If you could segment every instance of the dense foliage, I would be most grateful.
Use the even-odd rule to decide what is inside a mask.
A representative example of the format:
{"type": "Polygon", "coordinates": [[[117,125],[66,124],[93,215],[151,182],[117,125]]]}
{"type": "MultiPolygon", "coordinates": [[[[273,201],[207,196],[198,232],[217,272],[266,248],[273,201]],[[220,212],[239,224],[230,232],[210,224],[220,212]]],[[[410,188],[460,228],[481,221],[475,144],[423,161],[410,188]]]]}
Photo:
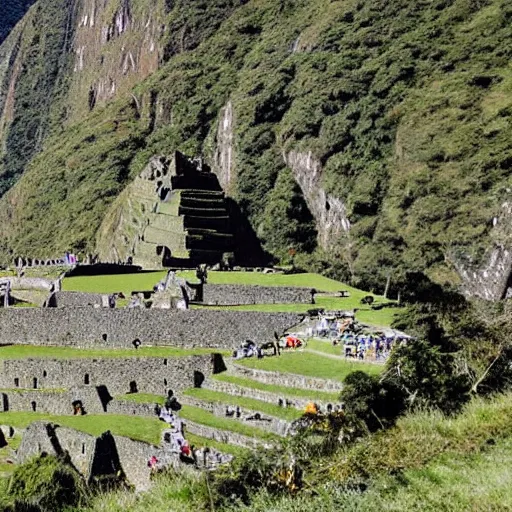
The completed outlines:
{"type": "MultiPolygon", "coordinates": [[[[489,244],[492,221],[506,196],[512,155],[510,47],[512,9],[506,0],[449,0],[423,1],[329,2],[325,0],[222,2],[173,2],[165,21],[174,28],[165,39],[164,66],[126,98],[101,108],[57,137],[46,141],[46,149],[31,161],[22,179],[1,203],[2,232],[14,251],[48,256],[68,248],[92,250],[97,229],[111,201],[154,155],[176,149],[213,158],[220,110],[231,100],[234,112],[234,162],[232,192],[268,251],[282,258],[293,247],[300,254],[312,254],[308,261],[340,265],[360,287],[382,289],[390,272],[396,280],[404,270],[425,269],[436,281],[458,281],[451,262],[463,256],[478,261],[489,244]],[[310,152],[323,166],[322,188],[345,203],[352,228],[350,235],[334,241],[337,248],[324,251],[317,247],[316,233],[323,228],[321,219],[313,221],[302,191],[295,185],[282,157],[292,150],[310,152]],[[108,161],[122,162],[121,179],[107,165],[108,161]],[[96,130],[100,123],[115,123],[115,130],[96,130]],[[126,143],[127,131],[137,143],[126,143]],[[90,213],[90,197],[94,198],[94,213],[90,213]],[[107,162],[98,169],[97,157],[107,162]]],[[[8,144],[6,158],[17,148],[8,144]]],[[[18,146],[23,149],[29,141],[20,139],[18,146]]]]}

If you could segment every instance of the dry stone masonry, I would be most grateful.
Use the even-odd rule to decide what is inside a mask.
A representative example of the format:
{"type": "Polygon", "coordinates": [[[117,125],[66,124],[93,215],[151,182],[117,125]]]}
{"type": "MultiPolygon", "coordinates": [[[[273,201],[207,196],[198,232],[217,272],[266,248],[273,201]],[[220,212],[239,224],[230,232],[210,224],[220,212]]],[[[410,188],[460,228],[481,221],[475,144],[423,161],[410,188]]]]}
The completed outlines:
{"type": "Polygon", "coordinates": [[[242,341],[249,339],[261,343],[274,339],[274,333],[280,335],[286,330],[299,324],[303,317],[295,314],[230,311],[178,310],[154,310],[75,308],[22,308],[22,309],[0,309],[0,343],[8,343],[47,346],[56,345],[86,348],[133,348],[134,340],[140,340],[141,345],[219,348],[234,348],[239,346],[242,341]]]}

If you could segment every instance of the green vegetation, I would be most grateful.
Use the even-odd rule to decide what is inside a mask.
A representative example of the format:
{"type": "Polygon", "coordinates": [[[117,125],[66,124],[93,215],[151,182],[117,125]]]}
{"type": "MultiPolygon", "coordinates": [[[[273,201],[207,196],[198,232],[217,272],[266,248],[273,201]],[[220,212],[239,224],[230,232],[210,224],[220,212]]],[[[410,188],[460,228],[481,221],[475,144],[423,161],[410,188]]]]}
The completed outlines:
{"type": "Polygon", "coordinates": [[[12,477],[5,496],[0,496],[0,503],[5,500],[12,503],[13,507],[2,507],[3,510],[11,511],[24,510],[36,510],[42,512],[50,512],[64,508],[78,506],[84,504],[88,495],[86,483],[76,469],[55,457],[41,455],[33,458],[16,468],[12,477]]]}
{"type": "MultiPolygon", "coordinates": [[[[237,501],[216,508],[223,512],[241,510],[245,512],[306,512],[312,509],[322,512],[392,510],[407,512],[411,510],[462,512],[469,510],[508,510],[512,505],[509,489],[512,482],[510,467],[512,456],[512,395],[495,396],[492,401],[476,399],[465,407],[461,414],[455,418],[447,418],[436,411],[423,411],[401,418],[393,429],[369,437],[332,455],[327,460],[316,456],[304,475],[305,481],[304,491],[291,494],[270,492],[260,488],[250,495],[249,506],[237,501]]],[[[166,504],[179,502],[179,509],[187,512],[211,510],[204,480],[181,477],[179,482],[165,475],[149,493],[136,497],[125,493],[98,496],[88,511],[158,512],[166,504]]],[[[282,456],[278,451],[273,450],[263,456],[276,462],[282,456]]]]}
{"type": "MultiPolygon", "coordinates": [[[[51,256],[71,247],[77,251],[93,250],[97,231],[113,200],[154,154],[170,153],[175,148],[212,159],[220,110],[231,99],[236,120],[233,136],[237,150],[231,191],[267,250],[285,262],[290,262],[289,248],[297,249],[296,264],[349,279],[360,288],[382,290],[390,273],[395,292],[403,283],[404,270],[422,268],[438,281],[458,281],[450,261],[468,257],[479,262],[490,240],[490,222],[505,198],[511,154],[510,94],[512,78],[509,67],[512,11],[507,0],[437,0],[433,2],[331,2],[327,0],[226,2],[217,0],[204,7],[200,1],[180,2],[158,10],[159,23],[172,28],[161,69],[125,96],[94,109],[79,122],[45,141],[44,150],[31,160],[22,178],[3,201],[0,225],[9,250],[51,256]],[[310,154],[323,165],[322,185],[328,194],[343,201],[352,226],[349,237],[341,236],[328,251],[316,247],[315,232],[324,226],[313,224],[302,194],[311,192],[297,189],[282,156],[293,150],[310,154]],[[158,120],[147,105],[154,105],[158,120]]],[[[32,140],[21,131],[48,109],[39,100],[53,97],[49,87],[31,88],[38,74],[54,68],[54,58],[38,67],[37,57],[24,56],[26,73],[15,91],[20,102],[27,100],[29,105],[15,110],[19,120],[9,131],[7,162],[17,162],[12,177],[33,154],[32,147],[18,162],[13,155],[32,140]]],[[[60,14],[51,23],[58,41],[60,14]]],[[[67,66],[60,66],[58,77],[65,84],[67,66]]],[[[52,0],[51,9],[62,1],[52,0]]]]}
{"type": "Polygon", "coordinates": [[[143,441],[154,444],[159,444],[162,430],[166,425],[157,419],[132,416],[110,415],[60,416],[48,415],[40,413],[4,412],[2,415],[2,423],[20,428],[24,428],[34,421],[42,420],[54,423],[62,426],[76,429],[98,437],[109,429],[115,435],[124,436],[136,440],[143,441]]]}
{"type": "Polygon", "coordinates": [[[278,436],[260,429],[238,421],[237,420],[214,416],[213,414],[200,408],[184,405],[180,411],[180,416],[191,421],[219,429],[235,432],[246,436],[269,441],[276,441],[278,436]]]}
{"type": "Polygon", "coordinates": [[[141,291],[152,290],[155,285],[167,275],[164,270],[159,272],[143,272],[131,274],[88,276],[69,277],[63,280],[62,289],[65,291],[75,291],[106,294],[121,292],[129,297],[132,291],[141,291]]]}
{"type": "Polygon", "coordinates": [[[290,408],[285,408],[259,400],[243,397],[233,396],[229,394],[200,388],[185,390],[183,394],[200,400],[241,407],[291,421],[297,419],[302,413],[296,409],[290,408]]]}
{"type": "Polygon", "coordinates": [[[213,352],[227,354],[227,351],[204,349],[185,349],[170,347],[142,347],[138,349],[82,349],[67,347],[50,347],[11,345],[0,346],[0,360],[13,359],[41,358],[64,359],[95,358],[154,357],[182,357],[194,355],[201,355],[215,353],[213,352]]]}
{"type": "Polygon", "coordinates": [[[342,381],[351,372],[358,370],[362,370],[372,374],[379,374],[382,370],[381,366],[372,364],[349,361],[343,359],[337,360],[305,351],[298,351],[296,352],[285,352],[279,357],[269,357],[261,359],[250,358],[239,361],[239,364],[251,368],[286,373],[290,373],[307,376],[342,381]]]}
{"type": "Polygon", "coordinates": [[[328,401],[336,401],[339,397],[339,393],[317,391],[267,384],[246,378],[223,374],[218,374],[211,377],[214,378],[213,379],[233,384],[241,387],[257,389],[259,390],[277,394],[280,396],[293,396],[315,400],[328,401]]]}
{"type": "Polygon", "coordinates": [[[161,395],[157,395],[144,393],[132,393],[128,394],[119,395],[115,398],[122,400],[134,402],[139,403],[152,403],[156,404],[163,405],[165,401],[165,397],[161,395]]]}

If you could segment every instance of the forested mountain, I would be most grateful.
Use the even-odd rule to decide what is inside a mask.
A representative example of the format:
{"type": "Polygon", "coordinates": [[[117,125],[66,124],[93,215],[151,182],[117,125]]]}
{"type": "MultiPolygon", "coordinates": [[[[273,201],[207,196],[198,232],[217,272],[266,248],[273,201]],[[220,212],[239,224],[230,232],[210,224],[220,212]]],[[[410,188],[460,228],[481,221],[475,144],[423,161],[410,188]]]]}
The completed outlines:
{"type": "Polygon", "coordinates": [[[39,0],[0,48],[0,135],[3,153],[0,168],[0,233],[4,260],[18,253],[49,257],[66,249],[94,252],[97,232],[115,197],[138,175],[153,155],[168,154],[177,149],[191,155],[203,155],[213,168],[227,192],[236,199],[268,252],[285,261],[294,247],[297,263],[331,270],[363,287],[383,288],[389,274],[397,284],[405,270],[425,270],[434,280],[463,284],[470,293],[498,299],[506,292],[512,267],[512,250],[510,237],[512,141],[512,5],[506,0],[282,0],[142,1],[123,0],[39,0]]]}
{"type": "Polygon", "coordinates": [[[34,2],[36,0],[2,0],[0,7],[0,45],[15,25],[21,19],[28,9],[34,2]]]}

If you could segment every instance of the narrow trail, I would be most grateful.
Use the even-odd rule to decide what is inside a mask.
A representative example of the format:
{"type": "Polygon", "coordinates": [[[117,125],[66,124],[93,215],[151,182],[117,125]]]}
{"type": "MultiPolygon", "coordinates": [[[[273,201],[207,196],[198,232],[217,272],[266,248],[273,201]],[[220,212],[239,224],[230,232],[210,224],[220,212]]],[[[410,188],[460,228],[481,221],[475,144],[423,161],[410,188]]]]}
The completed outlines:
{"type": "Polygon", "coordinates": [[[340,355],[338,356],[309,348],[305,348],[304,351],[317,355],[336,360],[341,361],[347,361],[357,363],[362,363],[378,365],[384,365],[385,361],[383,361],[361,360],[353,358],[348,359],[340,355]]]}

